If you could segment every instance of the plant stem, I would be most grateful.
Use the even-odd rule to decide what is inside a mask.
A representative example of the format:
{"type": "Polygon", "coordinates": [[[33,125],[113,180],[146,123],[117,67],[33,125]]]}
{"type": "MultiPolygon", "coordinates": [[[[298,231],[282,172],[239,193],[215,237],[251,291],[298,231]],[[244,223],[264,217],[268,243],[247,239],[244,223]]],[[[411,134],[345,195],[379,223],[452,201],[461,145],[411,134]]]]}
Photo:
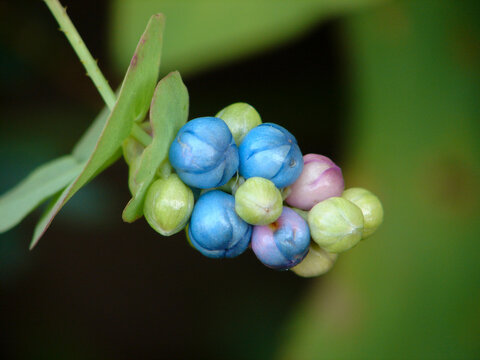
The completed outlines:
{"type": "Polygon", "coordinates": [[[91,78],[106,104],[111,111],[115,105],[116,99],[115,94],[109,85],[99,68],[96,61],[92,56],[66,12],[58,0],[44,0],[47,5],[60,26],[60,30],[63,31],[74,50],[87,71],[87,75],[91,78]]]}
{"type": "Polygon", "coordinates": [[[144,146],[147,147],[152,141],[152,139],[150,135],[141,128],[138,124],[136,124],[135,122],[130,135],[133,137],[144,146]]]}
{"type": "MultiPolygon", "coordinates": [[[[88,75],[91,79],[102,97],[108,108],[112,111],[116,102],[116,98],[115,94],[100,70],[96,61],[92,56],[75,27],[66,12],[66,8],[63,7],[58,0],[44,0],[46,4],[57,21],[60,26],[60,30],[64,33],[86,70],[88,75]]],[[[132,135],[145,146],[148,146],[151,142],[151,138],[144,130],[140,128],[138,124],[134,123],[132,130],[132,135]]]]}

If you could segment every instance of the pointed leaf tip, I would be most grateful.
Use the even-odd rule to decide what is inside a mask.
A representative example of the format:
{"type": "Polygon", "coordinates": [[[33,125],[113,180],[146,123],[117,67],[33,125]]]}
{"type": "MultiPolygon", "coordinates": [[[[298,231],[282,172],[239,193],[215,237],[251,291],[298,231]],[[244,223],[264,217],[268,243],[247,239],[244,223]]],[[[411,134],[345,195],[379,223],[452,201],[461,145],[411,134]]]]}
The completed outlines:
{"type": "Polygon", "coordinates": [[[57,195],[49,205],[41,217],[35,229],[30,249],[34,248],[49,226],[56,215],[69,199],[82,187],[102,171],[115,160],[122,143],[130,134],[134,122],[143,120],[148,111],[158,78],[160,66],[162,44],[163,40],[164,16],[158,13],[159,16],[152,16],[137,46],[131,65],[128,69],[122,84],[118,98],[112,111],[103,127],[96,127],[87,140],[75,148],[75,152],[80,154],[87,159],[81,172],[68,186],[64,191],[57,195]]]}

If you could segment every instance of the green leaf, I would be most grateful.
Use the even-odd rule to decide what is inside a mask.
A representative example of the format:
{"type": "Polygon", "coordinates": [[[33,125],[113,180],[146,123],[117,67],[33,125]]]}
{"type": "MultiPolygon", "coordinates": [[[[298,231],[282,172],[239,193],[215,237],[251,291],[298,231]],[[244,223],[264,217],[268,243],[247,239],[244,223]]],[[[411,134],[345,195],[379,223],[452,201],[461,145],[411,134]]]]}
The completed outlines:
{"type": "Polygon", "coordinates": [[[105,106],[90,126],[77,143],[72,151],[72,155],[79,161],[87,161],[90,156],[93,152],[97,143],[99,137],[104,127],[110,113],[109,109],[105,106]]]}
{"type": "Polygon", "coordinates": [[[16,225],[33,210],[50,197],[62,190],[74,179],[79,175],[94,147],[107,119],[109,112],[108,108],[104,108],[74,148],[72,154],[60,157],[43,164],[30,173],[22,182],[0,197],[0,233],[5,232],[16,225]]]}
{"type": "MultiPolygon", "coordinates": [[[[148,111],[150,103],[158,77],[160,64],[164,18],[163,14],[158,14],[151,17],[146,29],[139,42],[131,61],[121,88],[117,101],[98,138],[91,154],[81,172],[58,197],[42,216],[35,229],[30,248],[34,247],[45,232],[55,216],[70,198],[83,186],[100,172],[119,155],[122,142],[129,136],[134,122],[142,120],[148,111]]],[[[89,134],[74,150],[78,157],[85,156],[92,147],[93,141],[89,134]]],[[[100,125],[91,127],[91,134],[95,134],[100,125]]]]}
{"type": "Polygon", "coordinates": [[[83,166],[71,155],[67,155],[48,162],[37,168],[15,187],[0,197],[0,233],[5,232],[16,225],[35,208],[51,196],[55,194],[66,186],[80,173],[83,166]]]}
{"type": "Polygon", "coordinates": [[[289,1],[267,0],[246,1],[230,0],[214,1],[192,0],[188,1],[168,0],[113,0],[111,8],[112,17],[110,35],[113,64],[121,71],[129,61],[130,55],[143,28],[144,20],[151,14],[162,10],[168,20],[168,30],[166,34],[162,69],[166,72],[177,69],[184,75],[262,51],[304,34],[321,20],[376,3],[383,0],[305,0],[289,1]]]}
{"type": "Polygon", "coordinates": [[[153,138],[152,142],[143,152],[136,172],[133,173],[133,179],[135,191],[134,195],[125,208],[122,215],[124,221],[128,222],[132,222],[139,218],[143,215],[143,205],[146,193],[152,182],[154,181],[157,170],[165,159],[167,159],[169,147],[178,131],[186,122],[188,115],[188,109],[189,101],[188,92],[178,72],[172,72],[159,82],[152,100],[150,111],[150,121],[152,129],[153,138]]]}

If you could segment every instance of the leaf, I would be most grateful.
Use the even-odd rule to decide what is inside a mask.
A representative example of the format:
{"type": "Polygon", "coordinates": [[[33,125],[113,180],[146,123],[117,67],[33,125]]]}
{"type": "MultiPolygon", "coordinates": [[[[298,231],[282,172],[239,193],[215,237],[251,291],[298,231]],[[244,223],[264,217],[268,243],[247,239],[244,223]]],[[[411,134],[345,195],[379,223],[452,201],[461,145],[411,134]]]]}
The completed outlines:
{"type": "Polygon", "coordinates": [[[144,19],[154,12],[162,11],[168,17],[168,30],[166,34],[162,69],[166,72],[177,69],[184,75],[262,51],[304,34],[321,20],[330,17],[383,1],[379,0],[309,0],[289,1],[267,0],[245,1],[231,0],[213,1],[193,0],[189,1],[167,0],[113,0],[112,5],[112,17],[110,35],[113,63],[120,71],[128,63],[131,52],[143,27],[144,19]]]}
{"type": "Polygon", "coordinates": [[[0,197],[0,233],[4,232],[15,226],[26,216],[40,204],[66,186],[80,173],[83,166],[72,155],[67,155],[48,162],[37,168],[15,187],[0,197]]]}
{"type": "Polygon", "coordinates": [[[87,161],[90,156],[95,148],[96,144],[111,111],[105,106],[77,143],[72,151],[72,155],[79,161],[87,161]]]}
{"type": "Polygon", "coordinates": [[[178,72],[172,72],[159,82],[154,94],[150,110],[150,121],[152,128],[153,139],[151,144],[147,146],[142,154],[137,170],[133,175],[133,179],[135,191],[134,195],[125,208],[122,215],[123,220],[127,222],[132,222],[143,216],[143,205],[147,190],[155,179],[155,175],[162,162],[167,159],[169,147],[178,131],[186,122],[188,115],[188,107],[189,103],[188,92],[178,72]]]}
{"type": "MultiPolygon", "coordinates": [[[[65,188],[74,179],[79,175],[92,151],[109,115],[109,108],[104,108],[99,114],[76,145],[71,155],[66,155],[50,161],[41,165],[31,172],[22,182],[0,197],[0,233],[7,231],[18,224],[21,220],[47,199],[65,188]]],[[[118,160],[118,155],[110,161],[118,160]]]]}
{"type": "Polygon", "coordinates": [[[50,161],[41,165],[31,172],[22,182],[0,197],[0,233],[5,232],[16,225],[33,210],[50,197],[66,187],[71,181],[79,175],[89,155],[93,150],[99,135],[107,119],[109,112],[108,108],[104,108],[97,117],[87,131],[82,137],[73,150],[72,155],[66,155],[50,161]]]}
{"type": "MultiPolygon", "coordinates": [[[[163,14],[158,14],[151,17],[146,29],[139,42],[125,77],[116,103],[101,132],[90,156],[81,172],[58,197],[42,216],[35,229],[30,248],[34,247],[45,232],[55,216],[70,198],[83,186],[100,172],[113,159],[120,154],[119,150],[123,141],[129,136],[134,122],[143,119],[148,111],[150,103],[158,77],[160,64],[164,18],[163,14]]],[[[85,156],[89,149],[92,149],[93,135],[87,135],[73,151],[80,157],[85,156]]],[[[94,135],[100,124],[93,126],[89,131],[94,135]]]]}

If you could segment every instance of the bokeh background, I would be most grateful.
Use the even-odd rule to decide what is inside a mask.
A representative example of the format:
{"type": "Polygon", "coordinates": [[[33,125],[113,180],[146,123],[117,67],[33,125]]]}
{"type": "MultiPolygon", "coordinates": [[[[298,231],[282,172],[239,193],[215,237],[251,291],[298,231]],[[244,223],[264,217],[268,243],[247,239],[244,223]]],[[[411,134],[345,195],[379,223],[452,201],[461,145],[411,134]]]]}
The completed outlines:
{"type": "MultiPolygon", "coordinates": [[[[119,86],[136,43],[152,13],[165,12],[167,21],[162,72],[180,69],[191,96],[190,118],[214,114],[228,104],[243,100],[255,106],[266,122],[278,122],[295,134],[303,151],[328,155],[343,168],[347,186],[368,187],[383,200],[386,220],[376,235],[340,257],[333,270],[322,278],[306,279],[264,268],[250,252],[232,260],[215,261],[203,257],[188,246],[182,233],[169,239],[158,236],[143,219],[131,225],[121,222],[121,211],[129,199],[126,165],[120,161],[80,191],[62,211],[37,247],[31,252],[27,249],[39,211],[35,211],[18,227],[0,236],[0,356],[4,359],[382,359],[479,359],[480,351],[480,1],[445,0],[389,1],[376,0],[214,1],[139,0],[82,1],[64,0],[72,19],[112,86],[119,86]]],[[[104,105],[43,1],[1,1],[0,11],[0,194],[8,190],[39,164],[68,152],[104,105]]]]}

